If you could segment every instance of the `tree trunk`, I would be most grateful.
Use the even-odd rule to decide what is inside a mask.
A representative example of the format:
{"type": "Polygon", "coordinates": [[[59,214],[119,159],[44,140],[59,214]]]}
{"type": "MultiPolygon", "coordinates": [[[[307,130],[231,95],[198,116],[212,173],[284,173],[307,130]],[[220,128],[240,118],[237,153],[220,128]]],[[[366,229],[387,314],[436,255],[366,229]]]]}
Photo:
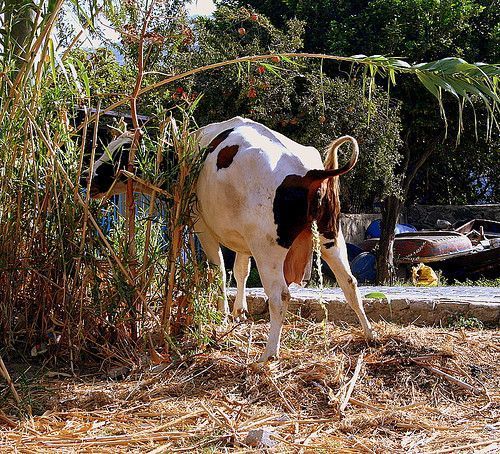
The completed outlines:
{"type": "Polygon", "coordinates": [[[401,186],[401,193],[400,197],[393,195],[388,196],[384,201],[382,207],[381,237],[379,241],[377,257],[377,273],[376,284],[387,284],[392,285],[394,280],[395,270],[393,260],[393,247],[395,236],[394,231],[409,191],[411,183],[417,174],[418,171],[436,149],[441,139],[437,138],[433,141],[427,144],[424,151],[414,162],[410,163],[410,153],[412,149],[409,134],[406,134],[405,158],[400,173],[404,175],[401,186]]]}
{"type": "Polygon", "coordinates": [[[393,246],[395,235],[395,228],[403,206],[403,201],[396,196],[392,195],[386,198],[383,203],[382,210],[381,235],[378,246],[377,261],[377,284],[387,284],[392,285],[394,276],[393,251],[393,246]]]}

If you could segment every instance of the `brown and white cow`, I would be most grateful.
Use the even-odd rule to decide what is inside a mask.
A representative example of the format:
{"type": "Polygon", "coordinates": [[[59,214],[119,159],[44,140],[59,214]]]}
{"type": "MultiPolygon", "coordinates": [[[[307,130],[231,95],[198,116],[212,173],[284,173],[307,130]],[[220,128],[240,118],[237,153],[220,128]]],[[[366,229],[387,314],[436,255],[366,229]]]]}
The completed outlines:
{"type": "MultiPolygon", "coordinates": [[[[326,169],[316,148],[303,146],[261,124],[237,116],[224,122],[211,124],[195,132],[200,148],[206,150],[207,155],[197,182],[197,207],[195,228],[208,260],[222,269],[224,289],[219,308],[225,315],[229,313],[225,284],[224,263],[220,245],[235,251],[234,274],[237,285],[237,292],[232,313],[235,318],[242,317],[247,310],[245,287],[250,267],[250,256],[254,257],[265,292],[268,297],[271,323],[269,337],[265,350],[259,360],[263,362],[278,355],[283,320],[290,297],[288,286],[293,282],[301,284],[312,253],[312,223],[316,219],[320,236],[322,257],[333,271],[346,297],[348,303],[357,314],[367,338],[373,339],[375,334],[365,314],[356,280],[350,271],[344,238],[339,227],[338,177],[352,169],[358,159],[358,143],[348,135],[335,140],[327,148],[326,169]],[[346,142],[351,142],[353,150],[350,160],[345,166],[337,169],[337,147],[346,142]]],[[[103,186],[99,173],[110,173],[101,166],[111,164],[104,158],[95,162],[91,190],[94,196],[102,195],[112,184],[103,186]]],[[[115,185],[114,193],[120,192],[123,185],[115,185]]],[[[116,139],[126,141],[126,137],[116,139]]]]}

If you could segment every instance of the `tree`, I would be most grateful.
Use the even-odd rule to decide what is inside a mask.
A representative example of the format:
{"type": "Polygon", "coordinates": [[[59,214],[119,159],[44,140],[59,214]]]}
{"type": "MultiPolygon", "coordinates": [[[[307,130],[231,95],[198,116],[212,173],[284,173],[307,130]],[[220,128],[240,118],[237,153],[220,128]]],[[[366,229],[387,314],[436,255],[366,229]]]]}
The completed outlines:
{"type": "MultiPolygon", "coordinates": [[[[414,62],[434,60],[453,55],[474,61],[498,61],[500,45],[500,8],[497,0],[461,0],[456,2],[433,0],[380,0],[356,2],[326,0],[319,2],[287,1],[274,2],[256,0],[244,1],[261,12],[268,15],[281,27],[287,17],[296,17],[306,22],[305,49],[312,51],[325,51],[335,55],[368,54],[401,55],[414,62]]],[[[413,81],[402,79],[392,91],[392,95],[402,101],[402,156],[399,167],[401,190],[399,194],[386,197],[383,207],[382,235],[378,263],[378,281],[389,281],[391,273],[393,232],[405,199],[414,185],[415,177],[424,167],[431,155],[452,157],[448,150],[453,149],[460,125],[456,120],[450,122],[448,136],[435,100],[431,94],[413,81]],[[437,123],[444,126],[436,129],[437,123]]],[[[488,163],[492,153],[492,144],[483,138],[479,146],[473,146],[469,140],[462,142],[461,150],[467,142],[470,147],[465,151],[477,161],[486,163],[481,169],[479,179],[496,178],[488,170],[488,163]]],[[[442,105],[448,113],[457,111],[457,100],[447,97],[442,105]]],[[[486,122],[478,122],[478,130],[486,130],[486,122]]],[[[480,112],[479,102],[472,97],[472,101],[480,112]]],[[[336,73],[339,68],[330,66],[329,71],[336,73]]],[[[449,178],[454,179],[454,174],[448,174],[449,178]]],[[[233,0],[227,3],[241,3],[233,0]]],[[[472,133],[469,127],[465,132],[472,133]]]]}
{"type": "MultiPolygon", "coordinates": [[[[424,164],[418,172],[407,196],[407,203],[416,203],[432,205],[458,205],[496,203],[500,202],[500,180],[498,173],[500,138],[494,136],[491,141],[486,141],[483,134],[479,134],[477,141],[474,129],[474,118],[464,119],[466,126],[465,131],[458,146],[452,143],[446,153],[435,153],[429,163],[424,164]]],[[[479,122],[484,125],[484,120],[479,122]]]]}
{"type": "MultiPolygon", "coordinates": [[[[276,57],[275,61],[252,64],[241,64],[201,73],[181,81],[172,87],[169,96],[163,96],[160,101],[164,108],[170,108],[180,102],[190,103],[199,93],[203,94],[194,113],[198,124],[203,125],[240,115],[254,119],[300,142],[323,150],[333,137],[349,133],[356,136],[363,151],[360,164],[343,180],[342,195],[344,211],[351,211],[372,205],[376,197],[393,191],[396,185],[394,171],[399,158],[399,108],[396,102],[390,103],[384,90],[375,91],[370,102],[364,95],[361,82],[329,77],[322,72],[319,60],[297,64],[276,57]]],[[[271,52],[277,54],[296,51],[303,46],[304,23],[290,18],[284,30],[277,30],[265,16],[255,14],[246,8],[232,8],[220,7],[211,18],[197,18],[192,25],[193,42],[178,47],[178,53],[162,52],[148,70],[174,74],[243,55],[255,55],[271,52]]],[[[130,42],[122,42],[123,55],[133,55],[130,42]]],[[[166,34],[166,29],[155,28],[153,33],[166,34]]],[[[96,66],[99,75],[102,65],[96,66]]],[[[93,75],[92,80],[100,78],[93,75]]]]}

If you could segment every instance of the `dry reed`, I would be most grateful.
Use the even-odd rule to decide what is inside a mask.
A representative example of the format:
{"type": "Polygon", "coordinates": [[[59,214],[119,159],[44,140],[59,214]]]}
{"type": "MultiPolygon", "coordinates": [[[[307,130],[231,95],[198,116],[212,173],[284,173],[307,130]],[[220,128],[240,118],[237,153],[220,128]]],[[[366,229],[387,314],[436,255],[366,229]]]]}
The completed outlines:
{"type": "MultiPolygon", "coordinates": [[[[211,314],[204,306],[212,303],[210,275],[202,272],[201,256],[192,245],[191,217],[194,185],[202,156],[189,137],[193,129],[192,113],[179,109],[173,113],[181,120],[177,128],[170,112],[154,120],[149,131],[140,131],[137,108],[146,63],[143,50],[144,38],[154,1],[140,29],[137,79],[129,100],[134,137],[126,173],[136,173],[139,161],[149,162],[147,187],[154,189],[147,215],[142,217],[134,193],[134,182],[142,179],[134,175],[127,183],[126,210],[121,214],[108,214],[114,210],[91,201],[89,192],[83,194],[78,182],[83,171],[95,161],[106,109],[101,109],[101,98],[91,98],[84,86],[84,75],[75,71],[56,71],[58,63],[49,51],[51,30],[63,2],[53,3],[53,8],[35,32],[29,59],[12,72],[0,72],[0,160],[2,164],[0,190],[0,346],[9,356],[17,353],[68,360],[73,371],[81,360],[122,361],[132,367],[139,362],[141,352],[157,348],[154,344],[176,347],[170,331],[170,317],[175,317],[176,332],[181,333],[187,329],[186,322],[197,318],[197,313],[211,314]],[[76,105],[84,106],[83,120],[77,120],[76,105]],[[112,227],[105,233],[102,222],[107,218],[112,227]],[[162,181],[166,190],[159,189],[154,181],[162,181]],[[167,239],[162,231],[166,226],[171,234],[167,239]],[[95,115],[89,108],[97,104],[95,115]]],[[[77,60],[67,52],[64,57],[71,58],[74,70],[77,60]]],[[[192,328],[200,333],[202,323],[192,328]]]]}

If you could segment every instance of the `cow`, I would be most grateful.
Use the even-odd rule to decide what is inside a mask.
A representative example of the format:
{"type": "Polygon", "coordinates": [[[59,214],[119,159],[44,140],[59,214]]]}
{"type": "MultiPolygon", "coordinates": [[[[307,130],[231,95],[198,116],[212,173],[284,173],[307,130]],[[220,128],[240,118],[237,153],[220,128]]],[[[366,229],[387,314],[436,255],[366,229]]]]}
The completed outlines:
{"type": "MultiPolygon", "coordinates": [[[[321,256],[334,273],[348,303],[358,316],[366,338],[371,341],[376,335],[365,314],[356,280],[349,267],[345,242],[339,223],[339,176],[351,170],[357,162],[359,153],[357,141],[348,135],[332,141],[328,147],[324,166],[317,148],[301,145],[257,122],[237,116],[229,120],[205,126],[193,133],[200,148],[206,156],[197,181],[196,194],[195,230],[209,261],[221,269],[223,292],[217,307],[225,314],[229,314],[223,258],[221,244],[236,252],[233,270],[237,288],[232,314],[235,319],[243,319],[247,311],[245,288],[250,269],[250,257],[254,258],[269,303],[270,321],[269,337],[264,351],[258,361],[265,362],[274,357],[278,357],[283,320],[290,298],[289,285],[293,283],[301,284],[312,254],[313,222],[316,221],[321,244],[321,256]],[[349,162],[338,169],[337,149],[348,141],[353,146],[349,162]]],[[[108,195],[123,192],[126,186],[120,179],[109,192],[113,179],[104,179],[101,175],[108,176],[113,168],[108,156],[97,159],[91,173],[90,191],[93,197],[101,197],[109,190],[108,195]]],[[[114,152],[125,143],[131,143],[131,136],[122,135],[108,146],[114,152]]]]}

